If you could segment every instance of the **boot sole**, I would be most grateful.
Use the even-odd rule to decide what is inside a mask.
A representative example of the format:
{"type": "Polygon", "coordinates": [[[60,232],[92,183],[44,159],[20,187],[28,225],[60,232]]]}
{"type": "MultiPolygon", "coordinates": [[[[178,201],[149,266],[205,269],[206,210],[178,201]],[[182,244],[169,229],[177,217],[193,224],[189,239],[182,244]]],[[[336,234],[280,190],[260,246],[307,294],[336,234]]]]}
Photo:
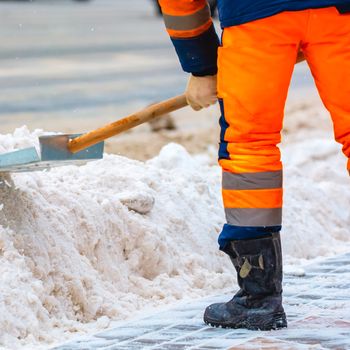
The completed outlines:
{"type": "Polygon", "coordinates": [[[235,323],[229,322],[219,322],[205,318],[204,321],[206,324],[215,327],[230,328],[237,329],[242,328],[250,330],[260,330],[262,331],[275,330],[287,327],[287,321],[285,313],[277,313],[270,315],[260,316],[256,316],[250,319],[239,320],[235,323]]]}

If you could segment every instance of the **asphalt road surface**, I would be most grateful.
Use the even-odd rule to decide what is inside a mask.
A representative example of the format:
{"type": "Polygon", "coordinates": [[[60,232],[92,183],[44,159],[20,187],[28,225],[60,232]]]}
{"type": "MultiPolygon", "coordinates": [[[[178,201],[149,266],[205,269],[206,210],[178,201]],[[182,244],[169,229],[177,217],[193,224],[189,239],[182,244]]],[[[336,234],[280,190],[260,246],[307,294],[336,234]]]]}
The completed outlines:
{"type": "Polygon", "coordinates": [[[179,66],[161,20],[154,15],[154,8],[150,0],[93,0],[87,3],[78,3],[63,0],[55,1],[17,2],[0,2],[0,9],[0,132],[11,132],[14,126],[25,124],[32,128],[37,127],[55,130],[55,125],[74,130],[79,123],[98,118],[100,122],[116,119],[120,115],[154,101],[163,99],[179,93],[183,90],[186,79],[179,66]]]}

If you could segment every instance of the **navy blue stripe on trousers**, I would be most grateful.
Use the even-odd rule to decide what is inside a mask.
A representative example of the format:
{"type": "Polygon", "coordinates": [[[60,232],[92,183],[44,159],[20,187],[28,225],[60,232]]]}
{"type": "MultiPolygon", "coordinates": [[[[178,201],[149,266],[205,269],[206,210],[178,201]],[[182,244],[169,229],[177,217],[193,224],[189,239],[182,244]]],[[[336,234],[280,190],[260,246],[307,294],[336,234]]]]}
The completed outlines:
{"type": "Polygon", "coordinates": [[[223,99],[218,99],[220,107],[221,115],[221,116],[219,120],[219,124],[221,129],[220,134],[219,156],[219,159],[230,159],[230,156],[228,150],[228,142],[225,141],[225,135],[227,128],[228,130],[229,125],[225,118],[225,112],[223,99]]]}

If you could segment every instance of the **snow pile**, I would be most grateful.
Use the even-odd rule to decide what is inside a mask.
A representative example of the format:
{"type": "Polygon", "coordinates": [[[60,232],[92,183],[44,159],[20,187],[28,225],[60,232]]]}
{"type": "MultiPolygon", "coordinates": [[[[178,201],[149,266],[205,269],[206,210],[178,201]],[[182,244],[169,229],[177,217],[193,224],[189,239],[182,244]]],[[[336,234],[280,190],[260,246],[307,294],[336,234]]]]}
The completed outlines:
{"type": "Polygon", "coordinates": [[[346,166],[347,158],[342,154],[341,145],[334,142],[333,126],[329,115],[321,103],[318,95],[310,89],[295,91],[287,106],[287,114],[285,120],[285,135],[282,147],[282,156],[284,163],[284,189],[283,244],[284,250],[287,255],[286,263],[300,263],[302,259],[310,259],[335,254],[341,251],[349,250],[349,245],[343,244],[349,242],[350,210],[350,181],[346,166]]]}
{"type": "MultiPolygon", "coordinates": [[[[185,298],[197,297],[232,285],[232,277],[229,271],[230,263],[217,249],[217,236],[223,220],[223,212],[220,200],[220,169],[199,164],[180,146],[172,144],[162,150],[159,156],[146,164],[116,156],[106,156],[104,160],[92,163],[79,168],[73,166],[54,169],[50,172],[42,172],[12,175],[14,183],[11,188],[4,184],[0,198],[3,208],[0,212],[0,343],[13,349],[24,343],[62,340],[62,331],[84,331],[84,323],[97,321],[108,326],[108,320],[134,316],[135,310],[185,298]]],[[[14,140],[8,144],[21,146],[21,138],[26,133],[24,128],[12,136],[14,140]]]]}
{"type": "Polygon", "coordinates": [[[289,145],[285,150],[286,163],[285,168],[284,213],[283,244],[285,252],[291,257],[308,259],[335,254],[343,249],[350,248],[342,245],[349,240],[349,233],[348,229],[350,222],[350,183],[346,168],[346,162],[341,153],[341,147],[329,138],[318,138],[289,145]]]}
{"type": "MultiPolygon", "coordinates": [[[[233,279],[229,260],[217,250],[217,236],[224,221],[220,192],[220,168],[204,164],[206,157],[192,157],[179,145],[171,144],[162,149],[158,157],[144,163],[113,155],[106,155],[105,159],[82,167],[61,167],[48,172],[15,174],[1,183],[0,199],[0,344],[14,349],[27,344],[28,348],[38,348],[47,342],[62,340],[70,334],[108,326],[110,320],[133,316],[137,310],[172,302],[180,299],[204,296],[232,286],[233,279]]],[[[350,204],[349,183],[345,168],[345,161],[338,147],[327,133],[322,133],[310,142],[301,129],[299,139],[284,145],[285,168],[285,202],[283,242],[286,264],[297,264],[302,260],[344,251],[350,219],[348,209],[350,204]]],[[[11,135],[0,136],[1,152],[31,145],[41,132],[30,133],[24,127],[11,135]]]]}

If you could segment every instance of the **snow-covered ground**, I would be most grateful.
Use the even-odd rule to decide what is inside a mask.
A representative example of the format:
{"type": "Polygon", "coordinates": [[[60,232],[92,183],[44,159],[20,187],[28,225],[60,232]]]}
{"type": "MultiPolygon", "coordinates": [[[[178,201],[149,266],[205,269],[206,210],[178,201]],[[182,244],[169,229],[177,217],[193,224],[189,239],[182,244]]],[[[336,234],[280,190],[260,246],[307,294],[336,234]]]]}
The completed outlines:
{"type": "MultiPolygon", "coordinates": [[[[152,160],[141,162],[114,155],[106,155],[104,159],[81,167],[72,166],[54,169],[49,172],[14,174],[2,184],[0,220],[0,343],[9,349],[46,347],[50,343],[67,339],[77,334],[108,327],[110,321],[132,317],[146,308],[161,306],[186,298],[195,298],[218,292],[232,287],[233,279],[229,260],[217,250],[217,237],[224,219],[220,195],[220,169],[213,162],[213,153],[191,156],[181,145],[169,144],[152,160]]],[[[350,192],[344,158],[338,145],[333,141],[327,115],[311,90],[298,96],[294,94],[288,104],[285,128],[285,141],[282,146],[285,165],[285,202],[283,240],[286,270],[298,273],[306,259],[313,259],[349,250],[348,239],[350,192]]],[[[0,136],[1,153],[35,143],[39,131],[31,133],[24,127],[11,134],[0,136]]]]}

